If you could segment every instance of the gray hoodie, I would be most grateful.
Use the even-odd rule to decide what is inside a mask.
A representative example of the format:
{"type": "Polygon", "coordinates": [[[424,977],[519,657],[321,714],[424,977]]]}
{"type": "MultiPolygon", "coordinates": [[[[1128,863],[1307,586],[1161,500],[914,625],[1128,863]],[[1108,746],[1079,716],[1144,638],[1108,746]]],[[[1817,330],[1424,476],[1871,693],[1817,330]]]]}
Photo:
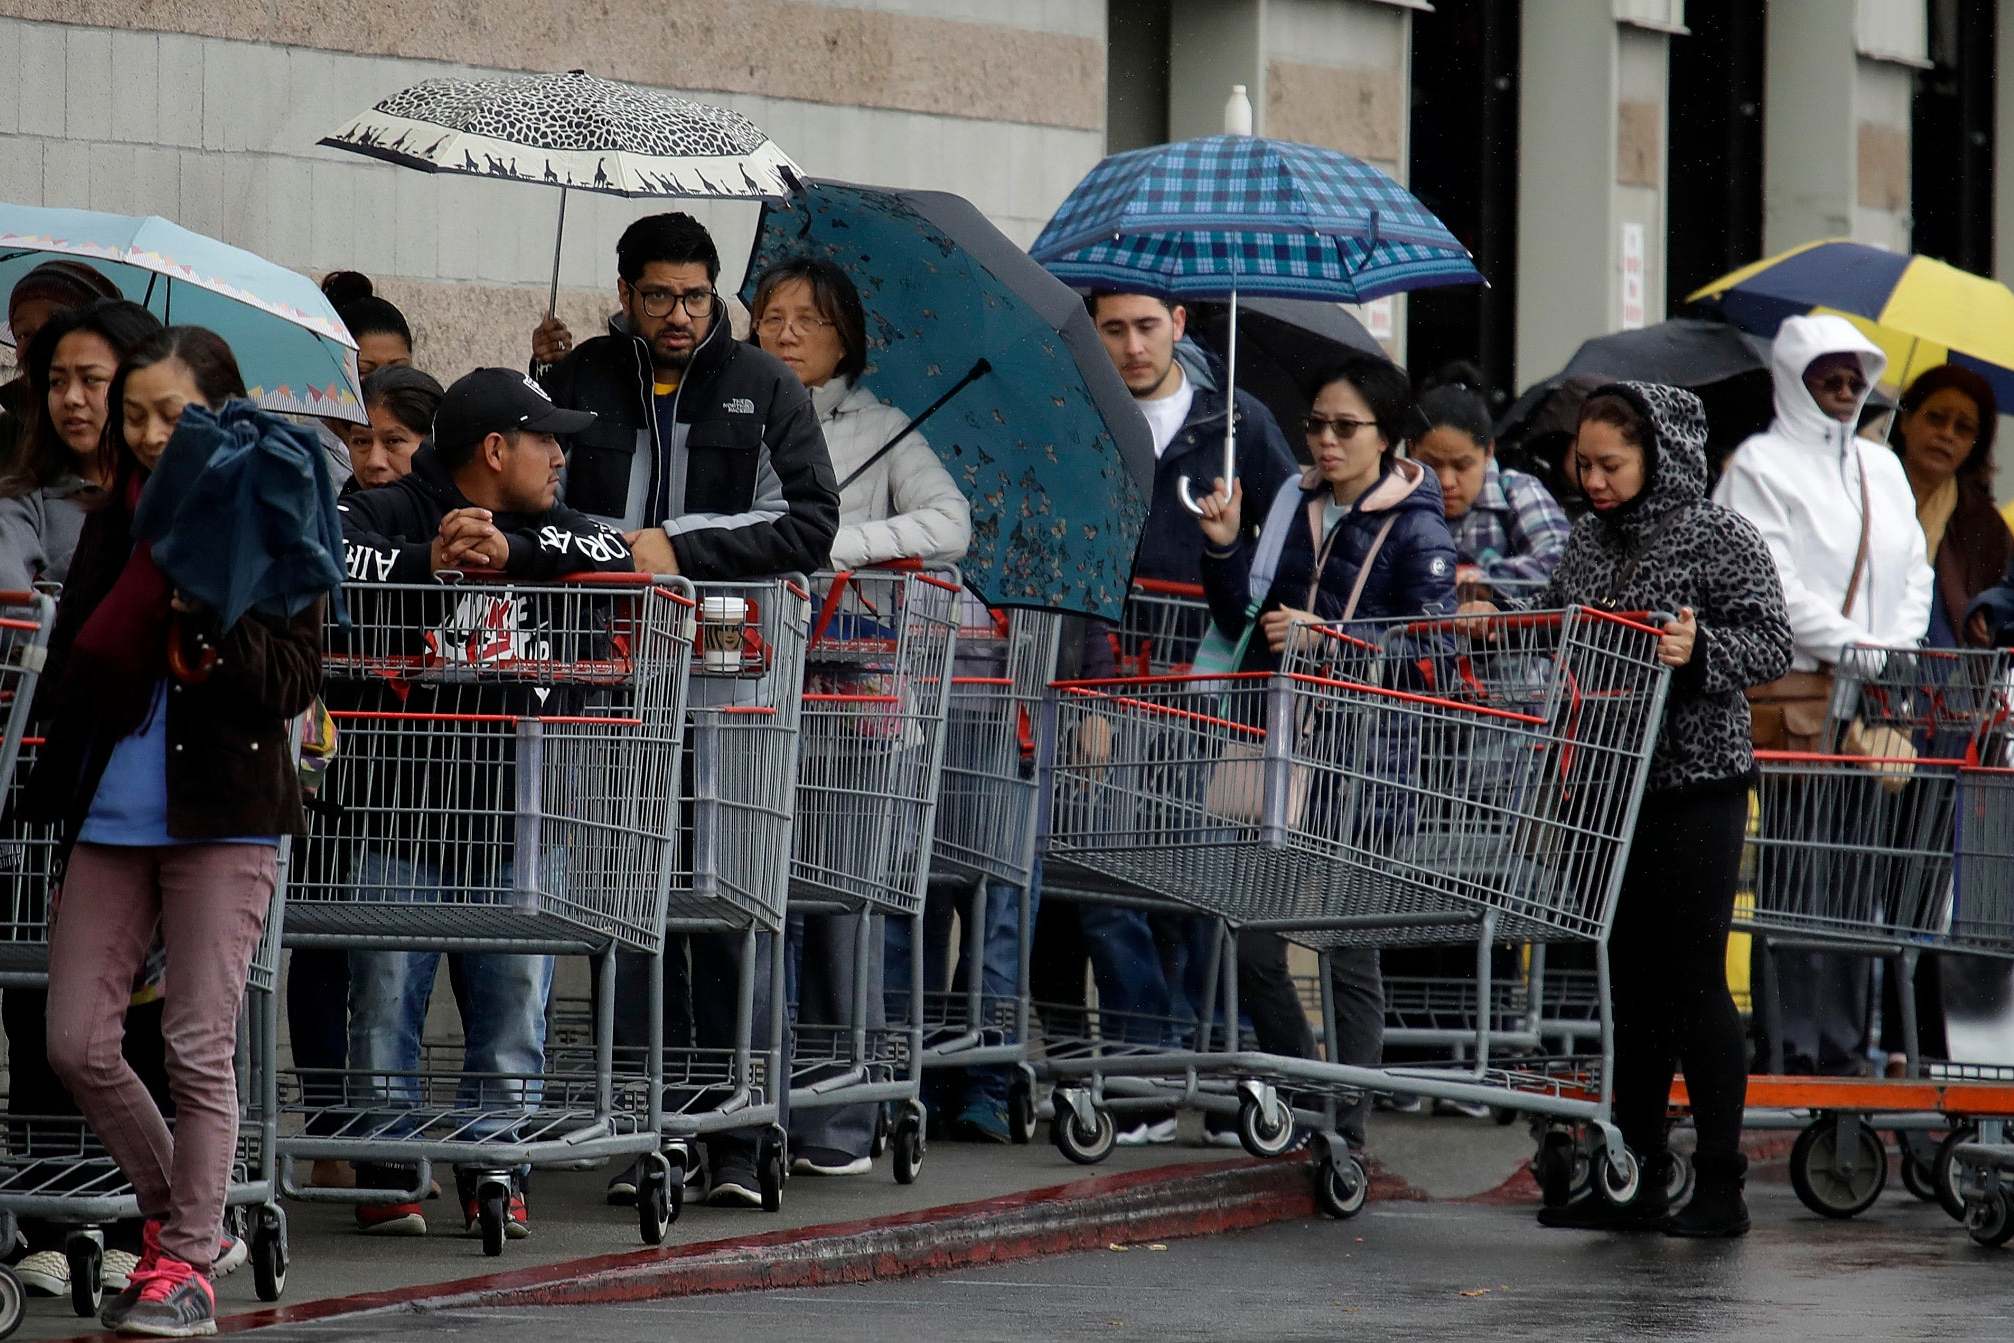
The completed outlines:
{"type": "Polygon", "coordinates": [[[64,583],[86,516],[86,505],[93,488],[74,475],[23,495],[0,498],[0,590],[19,591],[38,583],[64,583]]]}

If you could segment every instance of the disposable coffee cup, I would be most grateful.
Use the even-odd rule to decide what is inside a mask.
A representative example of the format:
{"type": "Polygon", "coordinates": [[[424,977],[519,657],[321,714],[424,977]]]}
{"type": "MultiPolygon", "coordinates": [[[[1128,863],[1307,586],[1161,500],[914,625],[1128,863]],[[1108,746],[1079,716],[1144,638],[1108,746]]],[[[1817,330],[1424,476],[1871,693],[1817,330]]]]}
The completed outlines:
{"type": "Polygon", "coordinates": [[[737,672],[743,668],[745,634],[748,606],[745,599],[737,597],[705,597],[701,602],[700,641],[703,669],[712,672],[737,672]]]}

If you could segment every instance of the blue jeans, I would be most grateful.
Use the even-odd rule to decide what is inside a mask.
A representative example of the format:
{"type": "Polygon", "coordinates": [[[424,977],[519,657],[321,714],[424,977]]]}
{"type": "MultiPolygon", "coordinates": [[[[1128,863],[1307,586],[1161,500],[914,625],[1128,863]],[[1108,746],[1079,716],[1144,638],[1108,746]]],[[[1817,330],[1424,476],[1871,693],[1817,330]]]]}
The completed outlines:
{"type": "MultiPolygon", "coordinates": [[[[543,1072],[547,1001],[555,968],[552,955],[424,951],[359,951],[351,953],[349,1067],[369,1076],[372,1097],[409,1107],[419,1104],[421,1040],[439,964],[446,954],[464,1030],[463,1076],[455,1093],[458,1108],[535,1108],[542,1090],[536,1078],[543,1072]]],[[[418,903],[436,902],[442,879],[436,867],[366,852],[359,861],[358,884],[377,887],[373,898],[418,903]]],[[[468,1136],[489,1136],[509,1126],[499,1117],[468,1124],[468,1136]]]]}

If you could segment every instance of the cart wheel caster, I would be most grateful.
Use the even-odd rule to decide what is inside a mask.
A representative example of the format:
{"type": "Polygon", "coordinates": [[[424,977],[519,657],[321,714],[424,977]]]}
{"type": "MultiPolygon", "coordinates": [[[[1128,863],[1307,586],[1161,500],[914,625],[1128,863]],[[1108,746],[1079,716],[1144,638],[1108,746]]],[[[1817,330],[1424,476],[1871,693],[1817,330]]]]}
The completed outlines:
{"type": "Polygon", "coordinates": [[[1905,1134],[1897,1134],[1901,1156],[1900,1163],[1901,1180],[1908,1193],[1921,1202],[1940,1203],[1935,1182],[1934,1157],[1924,1157],[1916,1152],[1905,1134]]]}
{"type": "Polygon", "coordinates": [[[19,1279],[10,1267],[0,1266],[0,1340],[10,1336],[18,1329],[25,1315],[25,1292],[19,1279]]]}
{"type": "Polygon", "coordinates": [[[1494,1106],[1490,1109],[1494,1122],[1500,1127],[1508,1127],[1522,1117],[1519,1111],[1510,1107],[1494,1106]]]}
{"type": "Polygon", "coordinates": [[[1345,1156],[1341,1161],[1325,1155],[1317,1166],[1315,1192],[1318,1205],[1325,1214],[1337,1220],[1345,1220],[1359,1213],[1367,1202],[1369,1191],[1368,1176],[1361,1163],[1354,1155],[1345,1156]]]}
{"type": "Polygon", "coordinates": [[[1010,1090],[1008,1101],[1008,1117],[1010,1138],[1015,1145],[1026,1145],[1032,1142],[1037,1131],[1037,1115],[1032,1086],[1023,1078],[1017,1078],[1010,1090]]]}
{"type": "Polygon", "coordinates": [[[258,1210],[250,1241],[250,1256],[253,1264],[256,1294],[261,1301],[271,1302],[279,1300],[284,1292],[290,1256],[285,1210],[269,1205],[258,1210]]]}
{"type": "Polygon", "coordinates": [[[887,1149],[890,1135],[891,1126],[887,1106],[876,1106],[874,1127],[870,1145],[870,1158],[878,1161],[887,1149]]]}
{"type": "Polygon", "coordinates": [[[663,1243],[682,1206],[683,1178],[673,1179],[669,1161],[661,1154],[653,1154],[644,1158],[640,1169],[636,1203],[641,1238],[646,1245],[657,1246],[663,1243]]]}
{"type": "Polygon", "coordinates": [[[1968,1124],[1952,1129],[1938,1146],[1932,1165],[1932,1187],[1937,1201],[1952,1218],[1962,1224],[1968,1221],[1967,1204],[1963,1186],[1963,1173],[1955,1159],[1955,1149],[1962,1144],[1976,1140],[1977,1128],[1968,1124]]]}
{"type": "Polygon", "coordinates": [[[1791,1152],[1790,1172],[1793,1189],[1807,1208],[1827,1218],[1844,1219],[1856,1216],[1874,1203],[1885,1185],[1888,1166],[1887,1153],[1879,1133],[1864,1120],[1821,1116],[1800,1133],[1791,1152]],[[1839,1151],[1842,1138],[1847,1150],[1839,1151]]]}
{"type": "Polygon", "coordinates": [[[891,1137],[893,1152],[893,1173],[898,1184],[906,1186],[915,1183],[922,1168],[925,1151],[924,1121],[913,1109],[902,1116],[891,1137]]]}
{"type": "Polygon", "coordinates": [[[1099,1108],[1091,1125],[1087,1128],[1072,1105],[1059,1093],[1053,1098],[1052,1138],[1059,1151],[1071,1162],[1082,1165],[1094,1165],[1103,1161],[1110,1153],[1116,1141],[1116,1128],[1110,1112],[1099,1108]]]}
{"type": "Polygon", "coordinates": [[[2005,1190],[1996,1188],[1985,1196],[1971,1201],[1968,1205],[1966,1225],[1972,1240],[1983,1247],[1998,1248],[2014,1238],[2014,1204],[2005,1190]]]}
{"type": "Polygon", "coordinates": [[[1238,1116],[1238,1135],[1243,1146],[1253,1157],[1268,1158],[1279,1156],[1293,1144],[1294,1126],[1291,1112],[1284,1106],[1274,1105],[1269,1115],[1258,1101],[1248,1096],[1242,1099],[1238,1116]]]}
{"type": "Polygon", "coordinates": [[[1562,1128],[1548,1128],[1541,1137],[1539,1148],[1533,1163],[1533,1173],[1541,1191],[1544,1206],[1557,1208],[1566,1206],[1572,1199],[1578,1145],[1571,1132],[1562,1128]]]}
{"type": "Polygon", "coordinates": [[[91,1319],[96,1317],[102,1303],[102,1244],[90,1234],[81,1232],[70,1235],[66,1240],[64,1252],[70,1280],[70,1299],[74,1314],[80,1318],[91,1319]]]}
{"type": "Polygon", "coordinates": [[[1604,1145],[1594,1162],[1595,1185],[1601,1197],[1614,1207],[1628,1206],[1637,1196],[1642,1186],[1642,1166],[1626,1147],[1604,1145]]]}
{"type": "Polygon", "coordinates": [[[785,1141],[781,1134],[776,1134],[764,1140],[758,1160],[758,1181],[763,1211],[772,1213],[781,1211],[783,1188],[786,1178],[785,1141]]]}
{"type": "Polygon", "coordinates": [[[502,1256],[506,1236],[505,1227],[507,1208],[506,1199],[501,1193],[487,1192],[478,1201],[478,1217],[483,1253],[490,1258],[502,1256]]]}
{"type": "Polygon", "coordinates": [[[1665,1190],[1668,1205],[1674,1209],[1678,1208],[1692,1192],[1695,1182],[1695,1170],[1691,1159],[1684,1153],[1670,1152],[1668,1161],[1665,1190]]]}

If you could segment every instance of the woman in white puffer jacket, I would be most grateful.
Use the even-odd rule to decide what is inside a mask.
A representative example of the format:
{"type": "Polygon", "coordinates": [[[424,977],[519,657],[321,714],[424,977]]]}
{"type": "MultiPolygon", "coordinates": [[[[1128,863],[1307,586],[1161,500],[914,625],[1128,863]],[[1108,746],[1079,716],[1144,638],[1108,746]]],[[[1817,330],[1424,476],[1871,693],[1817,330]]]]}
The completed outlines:
{"type": "Polygon", "coordinates": [[[811,393],[841,493],[841,525],[832,546],[831,567],[842,570],[899,558],[944,562],[961,559],[971,540],[970,510],[967,501],[920,431],[909,433],[885,453],[881,451],[909,425],[909,416],[876,398],[859,380],[866,363],[865,314],[857,291],[843,271],[829,261],[799,257],[773,265],[759,278],[751,308],[752,328],[760,346],[786,363],[811,393]]]}

